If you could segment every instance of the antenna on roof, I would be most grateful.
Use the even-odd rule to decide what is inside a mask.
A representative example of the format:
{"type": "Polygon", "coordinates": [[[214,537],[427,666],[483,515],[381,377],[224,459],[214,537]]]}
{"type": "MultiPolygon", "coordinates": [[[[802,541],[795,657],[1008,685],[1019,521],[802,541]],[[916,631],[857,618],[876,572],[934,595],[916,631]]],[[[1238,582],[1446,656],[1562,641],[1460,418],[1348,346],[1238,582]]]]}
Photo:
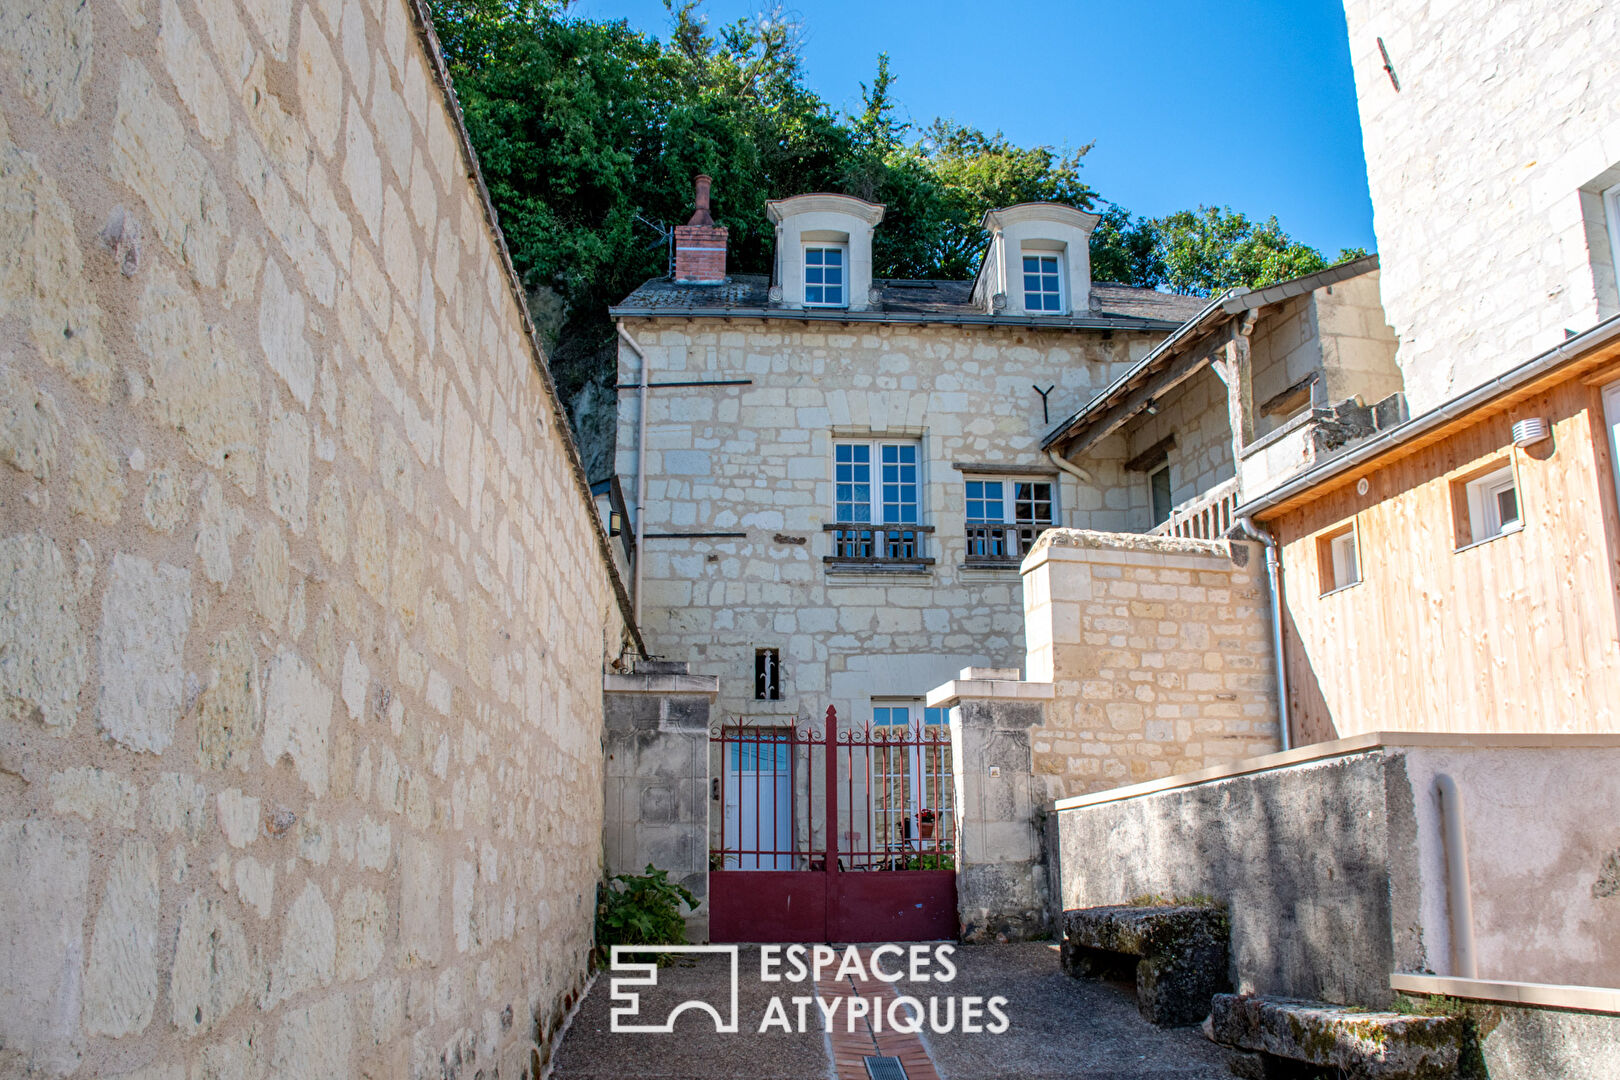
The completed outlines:
{"type": "Polygon", "coordinates": [[[647,227],[658,234],[657,238],[645,246],[644,250],[652,250],[661,245],[666,248],[666,277],[674,277],[674,232],[672,228],[648,219],[638,212],[634,217],[635,221],[647,227]]]}

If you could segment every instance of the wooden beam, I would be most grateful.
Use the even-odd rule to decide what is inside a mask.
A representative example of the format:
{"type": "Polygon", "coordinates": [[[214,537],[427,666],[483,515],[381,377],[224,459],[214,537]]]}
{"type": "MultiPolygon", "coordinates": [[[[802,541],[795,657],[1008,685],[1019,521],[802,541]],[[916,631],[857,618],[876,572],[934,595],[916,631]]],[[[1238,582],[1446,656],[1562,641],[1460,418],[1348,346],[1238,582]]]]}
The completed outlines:
{"type": "Polygon", "coordinates": [[[1080,429],[1080,434],[1067,443],[1063,452],[1065,457],[1073,458],[1081,456],[1105,438],[1115,432],[1156,398],[1163,395],[1195,374],[1210,362],[1210,356],[1205,349],[1195,349],[1178,356],[1170,365],[1145,381],[1080,429]]]}

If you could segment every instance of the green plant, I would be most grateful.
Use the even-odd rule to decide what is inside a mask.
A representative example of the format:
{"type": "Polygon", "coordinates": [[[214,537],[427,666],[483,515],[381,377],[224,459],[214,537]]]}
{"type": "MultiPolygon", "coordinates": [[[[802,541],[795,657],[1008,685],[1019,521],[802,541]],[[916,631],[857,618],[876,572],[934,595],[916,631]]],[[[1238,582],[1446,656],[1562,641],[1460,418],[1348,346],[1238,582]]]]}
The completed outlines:
{"type": "Polygon", "coordinates": [[[1206,893],[1197,893],[1185,895],[1168,895],[1156,893],[1138,895],[1128,900],[1125,906],[1138,907],[1165,907],[1172,906],[1218,908],[1225,908],[1225,903],[1206,893]]]}
{"type": "MultiPolygon", "coordinates": [[[[685,924],[680,905],[694,910],[699,903],[690,891],[678,883],[669,880],[667,872],[648,864],[644,875],[621,874],[610,877],[599,888],[596,922],[596,961],[600,963],[607,958],[613,945],[656,945],[681,943],[685,937],[685,924]]],[[[659,965],[667,964],[673,958],[668,954],[659,954],[659,965]]]]}

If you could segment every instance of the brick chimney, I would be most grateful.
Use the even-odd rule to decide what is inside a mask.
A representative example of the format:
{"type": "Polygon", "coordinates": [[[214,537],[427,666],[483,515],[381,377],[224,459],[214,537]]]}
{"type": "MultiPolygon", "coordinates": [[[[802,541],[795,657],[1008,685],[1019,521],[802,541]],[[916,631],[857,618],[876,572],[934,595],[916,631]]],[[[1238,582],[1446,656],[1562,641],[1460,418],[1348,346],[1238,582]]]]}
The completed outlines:
{"type": "Polygon", "coordinates": [[[712,181],[707,175],[698,175],[695,181],[695,211],[688,223],[674,229],[675,253],[675,280],[682,283],[701,284],[722,284],[725,279],[728,230],[715,224],[710,212],[710,188],[712,181]]]}

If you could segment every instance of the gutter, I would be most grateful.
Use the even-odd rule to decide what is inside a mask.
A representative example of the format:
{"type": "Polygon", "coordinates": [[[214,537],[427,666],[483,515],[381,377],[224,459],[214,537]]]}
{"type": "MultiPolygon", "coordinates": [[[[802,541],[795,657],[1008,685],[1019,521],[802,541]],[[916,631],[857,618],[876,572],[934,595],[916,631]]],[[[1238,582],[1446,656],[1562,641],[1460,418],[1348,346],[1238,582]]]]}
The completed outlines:
{"type": "Polygon", "coordinates": [[[1553,348],[1426,413],[1388,430],[1306,471],[1287,483],[1235,508],[1234,517],[1252,518],[1342,473],[1352,470],[1408,441],[1445,424],[1603,345],[1620,338],[1620,316],[1613,316],[1553,348]]]}
{"type": "Polygon", "coordinates": [[[1185,324],[1174,320],[1127,316],[1057,319],[1050,317],[970,315],[938,315],[909,312],[853,311],[814,309],[683,307],[635,307],[615,306],[608,309],[609,315],[617,320],[633,318],[728,318],[847,323],[863,322],[897,324],[1008,327],[1054,330],[1086,330],[1153,331],[1172,330],[1185,324]]]}
{"type": "Polygon", "coordinates": [[[635,622],[639,627],[641,617],[642,585],[645,534],[644,511],[647,487],[646,478],[647,412],[648,400],[648,361],[642,349],[620,322],[616,323],[618,335],[638,357],[638,434],[636,448],[635,557],[632,573],[632,603],[635,622]]]}
{"type": "Polygon", "coordinates": [[[1266,530],[1257,526],[1248,516],[1240,516],[1231,532],[1259,542],[1265,547],[1266,564],[1271,597],[1271,625],[1279,711],[1279,731],[1281,752],[1288,752],[1291,748],[1287,676],[1284,661],[1282,626],[1281,570],[1275,538],[1266,530]]]}

